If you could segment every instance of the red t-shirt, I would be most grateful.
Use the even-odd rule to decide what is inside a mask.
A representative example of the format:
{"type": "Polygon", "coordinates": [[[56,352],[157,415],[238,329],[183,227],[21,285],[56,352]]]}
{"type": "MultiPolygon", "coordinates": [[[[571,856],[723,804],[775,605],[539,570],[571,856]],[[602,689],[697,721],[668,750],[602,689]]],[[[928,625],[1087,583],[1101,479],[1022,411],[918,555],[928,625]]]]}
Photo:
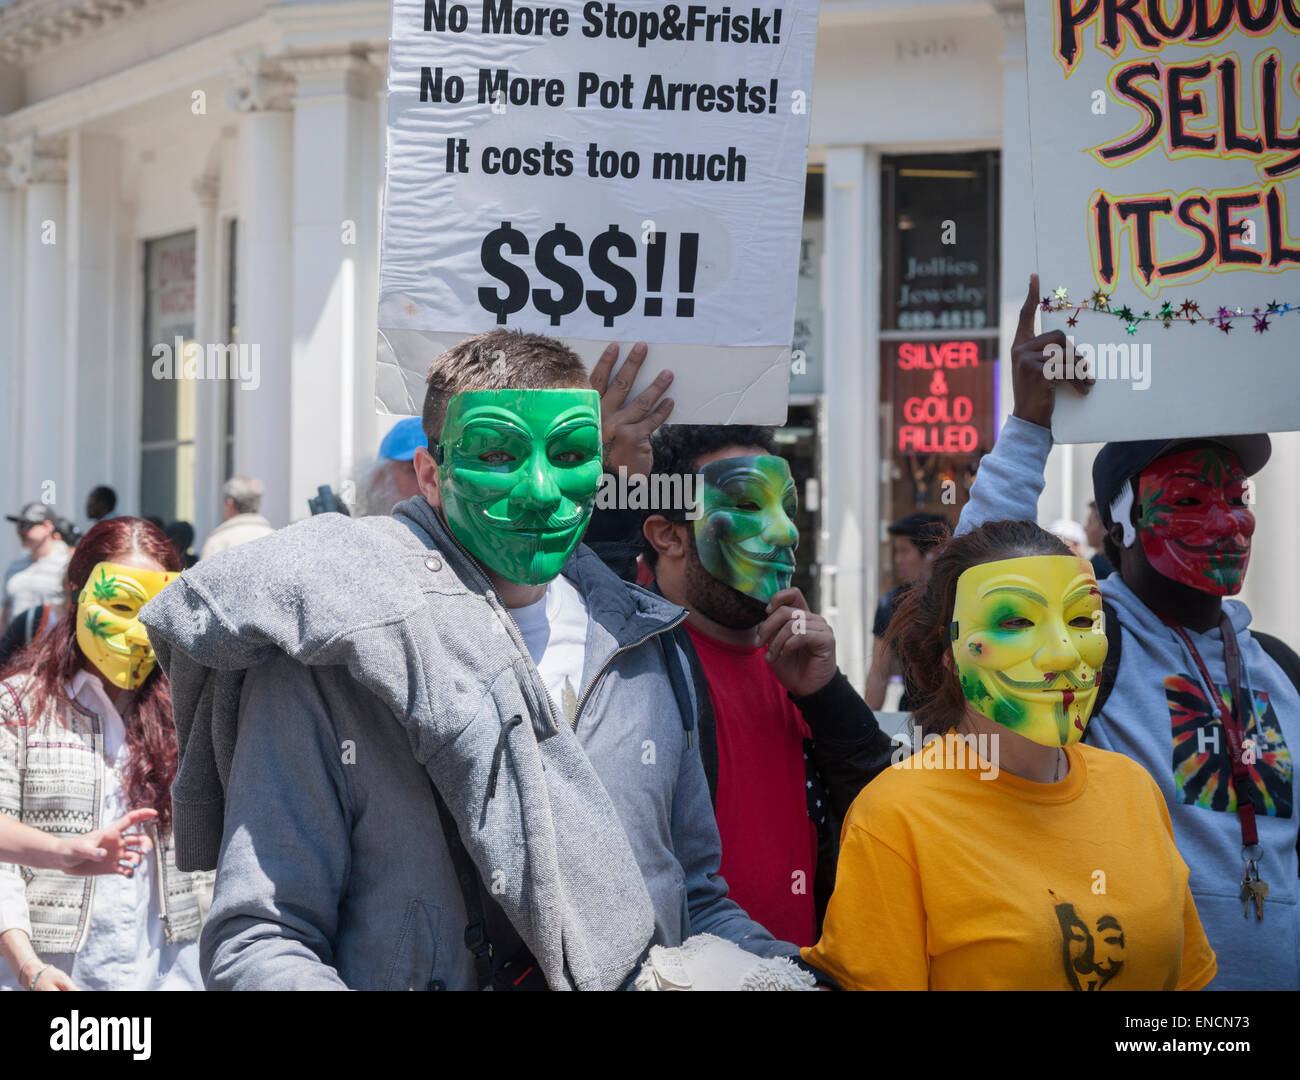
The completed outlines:
{"type": "Polygon", "coordinates": [[[715,717],[718,752],[716,815],[722,843],[721,874],[729,885],[731,898],[778,939],[809,946],[816,940],[816,918],[813,885],[817,848],[816,830],[807,813],[807,780],[802,741],[811,734],[799,711],[765,661],[763,647],[733,647],[686,626],[702,664],[715,717]]]}

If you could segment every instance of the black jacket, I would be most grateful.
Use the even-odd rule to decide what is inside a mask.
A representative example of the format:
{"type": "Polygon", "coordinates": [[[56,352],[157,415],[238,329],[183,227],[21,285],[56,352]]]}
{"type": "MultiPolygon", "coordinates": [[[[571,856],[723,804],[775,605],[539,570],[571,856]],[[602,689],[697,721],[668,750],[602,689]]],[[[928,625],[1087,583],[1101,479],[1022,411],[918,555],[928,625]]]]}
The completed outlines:
{"type": "MultiPolygon", "coordinates": [[[[808,813],[817,830],[818,846],[814,893],[819,932],[834,884],[841,824],[852,802],[865,785],[891,763],[895,743],[881,731],[870,709],[838,669],[831,681],[815,693],[801,697],[789,695],[812,732],[812,738],[804,740],[808,813]]],[[[626,510],[596,510],[583,540],[621,577],[634,582],[642,514],[626,510]]],[[[689,662],[700,706],[699,744],[711,795],[716,805],[718,758],[716,725],[703,668],[683,625],[674,630],[689,662]]]]}

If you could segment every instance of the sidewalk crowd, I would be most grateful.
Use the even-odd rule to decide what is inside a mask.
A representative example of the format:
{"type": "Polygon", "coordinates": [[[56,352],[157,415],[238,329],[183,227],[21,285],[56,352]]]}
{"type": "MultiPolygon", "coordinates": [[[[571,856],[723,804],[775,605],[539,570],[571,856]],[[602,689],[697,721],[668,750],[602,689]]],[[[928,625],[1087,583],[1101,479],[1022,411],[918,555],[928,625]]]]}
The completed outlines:
{"type": "Polygon", "coordinates": [[[1286,644],[1256,630],[1239,600],[1255,530],[1248,484],[1271,454],[1267,433],[1107,444],[1097,457],[1088,523],[1035,524],[1057,395],[1089,392],[1089,379],[1051,380],[1043,368],[1061,333],[1034,334],[1039,287],[1032,280],[1012,353],[1014,408],[955,522],[919,513],[890,527],[896,585],[876,611],[871,676],[861,694],[838,668],[833,627],[791,583],[800,549],[797,485],[769,427],[673,425],[670,372],[630,395],[648,349],[609,347],[591,371],[559,340],[500,329],[463,340],[431,363],[421,416],[396,425],[349,513],[320,513],[279,530],[258,513],[262,485],[236,476],[223,487],[225,519],[194,556],[192,525],[121,515],[110,487],[89,494],[86,531],[38,501],[11,515],[26,554],[5,572],[0,705],[0,985],[13,989],[1300,989],[1296,764],[1290,747],[1300,746],[1300,660],[1286,644]],[[597,508],[603,473],[699,478],[697,506],[597,508]],[[924,741],[902,754],[876,722],[892,678],[924,741]],[[941,759],[954,738],[993,749],[997,770],[941,759]]]}

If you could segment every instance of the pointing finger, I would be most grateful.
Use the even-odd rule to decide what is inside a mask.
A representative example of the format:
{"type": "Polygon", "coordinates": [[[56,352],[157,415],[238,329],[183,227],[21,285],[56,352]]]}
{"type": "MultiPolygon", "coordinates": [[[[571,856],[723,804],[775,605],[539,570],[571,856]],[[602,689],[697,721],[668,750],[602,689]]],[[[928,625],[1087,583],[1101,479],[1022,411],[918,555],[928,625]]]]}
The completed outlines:
{"type": "Polygon", "coordinates": [[[1030,276],[1029,288],[1025,301],[1020,312],[1017,330],[1013,344],[1017,346],[1027,342],[1035,336],[1034,327],[1040,300],[1038,274],[1030,276]]]}

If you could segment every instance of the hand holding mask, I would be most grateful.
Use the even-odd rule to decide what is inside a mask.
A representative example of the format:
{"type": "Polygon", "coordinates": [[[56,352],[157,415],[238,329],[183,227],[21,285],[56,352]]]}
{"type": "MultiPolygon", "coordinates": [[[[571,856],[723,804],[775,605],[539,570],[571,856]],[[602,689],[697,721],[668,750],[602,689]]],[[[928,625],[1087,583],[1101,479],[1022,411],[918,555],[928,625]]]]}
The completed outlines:
{"type": "Polygon", "coordinates": [[[1100,671],[1107,652],[1107,639],[1101,624],[1101,596],[1089,563],[1078,556],[1053,555],[1007,559],[969,567],[958,579],[951,630],[953,655],[966,699],[976,711],[1012,731],[1044,746],[1065,746],[1081,740],[1095,700],[1100,671]]]}
{"type": "Polygon", "coordinates": [[[455,395],[450,401],[436,454],[442,502],[451,531],[470,554],[507,581],[534,586],[555,578],[582,537],[596,498],[602,471],[598,393],[589,389],[471,391],[455,395]]]}
{"type": "Polygon", "coordinates": [[[764,603],[790,584],[794,570],[798,533],[793,521],[797,508],[797,493],[787,460],[774,454],[719,459],[701,466],[701,515],[695,522],[695,538],[701,564],[709,574],[733,588],[764,603]]]}

